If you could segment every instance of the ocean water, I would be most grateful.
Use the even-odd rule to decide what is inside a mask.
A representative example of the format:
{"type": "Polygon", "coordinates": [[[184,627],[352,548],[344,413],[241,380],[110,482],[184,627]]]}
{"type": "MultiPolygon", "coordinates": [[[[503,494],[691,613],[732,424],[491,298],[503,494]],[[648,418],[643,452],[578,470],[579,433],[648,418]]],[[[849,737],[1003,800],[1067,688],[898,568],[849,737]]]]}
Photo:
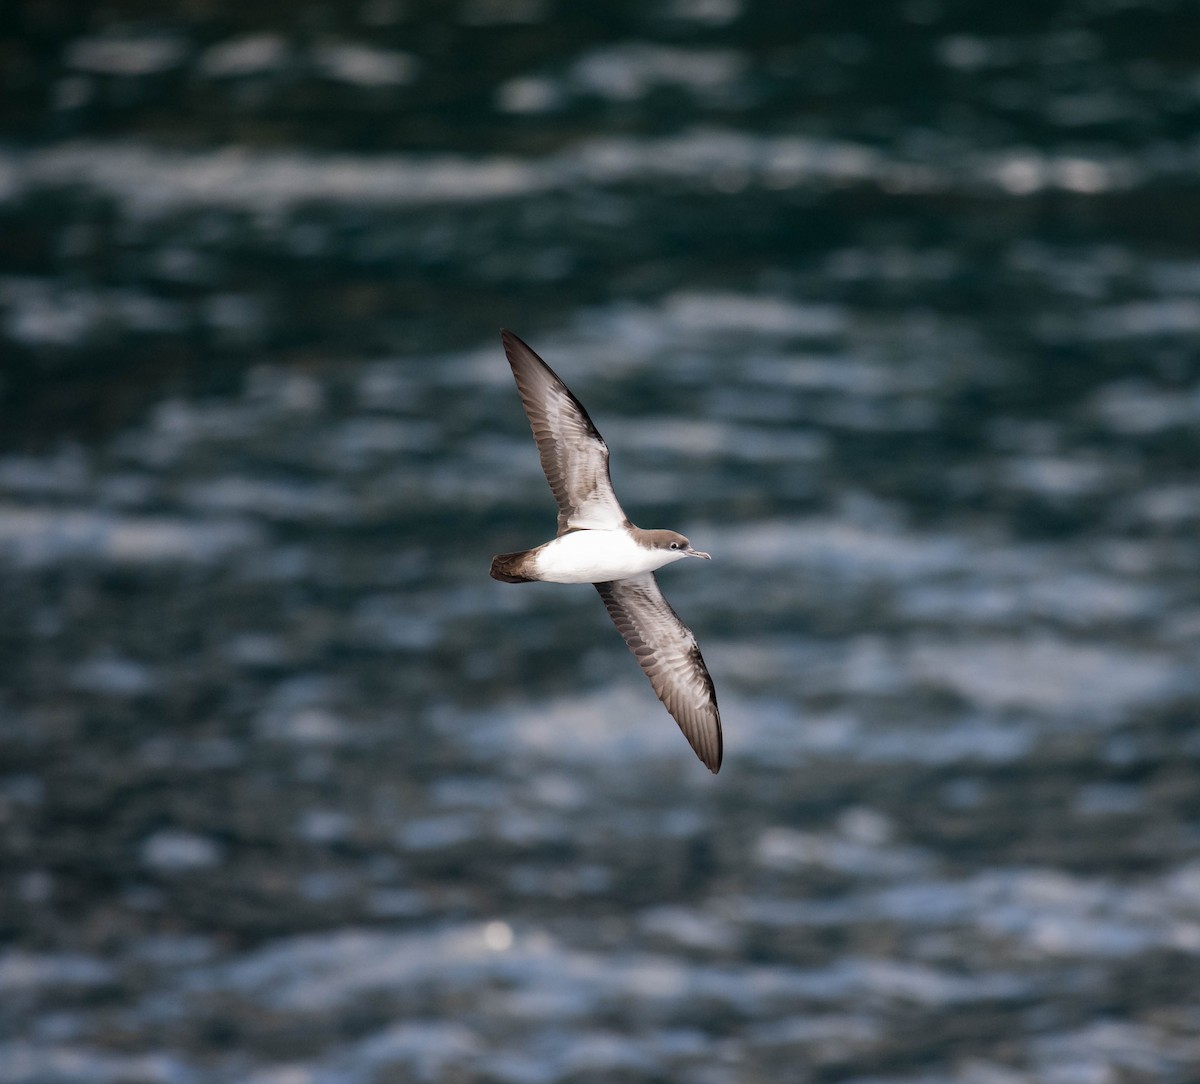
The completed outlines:
{"type": "Polygon", "coordinates": [[[0,1084],[386,1084],[392,1082],[699,1084],[1121,1084],[1200,1079],[1200,298],[1200,16],[1184,1],[949,6],[936,0],[790,8],[742,0],[367,2],[361,4],[32,7],[8,12],[0,126],[0,1084]],[[490,581],[490,556],[549,538],[555,513],[496,333],[503,324],[527,339],[567,380],[611,445],[614,484],[635,523],[681,529],[715,559],[666,569],[660,583],[702,644],[725,719],[725,767],[710,777],[659,704],[590,589],[490,581]]]}

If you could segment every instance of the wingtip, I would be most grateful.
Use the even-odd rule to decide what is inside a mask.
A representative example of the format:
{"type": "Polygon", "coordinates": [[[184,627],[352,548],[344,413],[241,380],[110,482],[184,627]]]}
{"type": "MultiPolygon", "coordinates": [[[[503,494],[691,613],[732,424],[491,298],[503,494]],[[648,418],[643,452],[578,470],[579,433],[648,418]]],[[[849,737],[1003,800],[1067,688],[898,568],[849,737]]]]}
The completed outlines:
{"type": "Polygon", "coordinates": [[[714,776],[718,774],[723,764],[723,747],[719,745],[714,759],[705,761],[706,765],[714,776]]]}
{"type": "Polygon", "coordinates": [[[719,728],[720,724],[718,719],[718,728],[715,738],[715,749],[710,740],[701,739],[693,744],[689,736],[689,742],[697,756],[713,775],[719,774],[723,761],[723,736],[719,728]]]}
{"type": "Polygon", "coordinates": [[[506,355],[510,360],[525,353],[533,353],[526,343],[518,336],[508,328],[501,328],[500,333],[502,344],[506,355]]]}

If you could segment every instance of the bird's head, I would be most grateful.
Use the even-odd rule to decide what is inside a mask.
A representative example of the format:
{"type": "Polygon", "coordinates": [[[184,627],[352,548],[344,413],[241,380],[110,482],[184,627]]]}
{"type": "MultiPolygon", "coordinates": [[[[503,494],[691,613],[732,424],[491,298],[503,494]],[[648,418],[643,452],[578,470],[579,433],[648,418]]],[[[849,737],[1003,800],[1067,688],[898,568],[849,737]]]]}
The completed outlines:
{"type": "Polygon", "coordinates": [[[708,560],[712,558],[710,554],[692,548],[688,538],[676,532],[667,530],[654,530],[646,532],[651,547],[666,551],[668,557],[672,560],[681,559],[685,557],[696,557],[708,560]]]}

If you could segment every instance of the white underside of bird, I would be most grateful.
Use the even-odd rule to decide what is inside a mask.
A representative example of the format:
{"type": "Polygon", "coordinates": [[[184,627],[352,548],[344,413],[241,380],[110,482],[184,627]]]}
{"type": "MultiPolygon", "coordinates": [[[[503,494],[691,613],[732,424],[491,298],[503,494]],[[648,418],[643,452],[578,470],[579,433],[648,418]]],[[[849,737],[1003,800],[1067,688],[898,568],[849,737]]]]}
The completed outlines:
{"type": "Polygon", "coordinates": [[[539,580],[560,583],[594,583],[624,579],[657,569],[688,556],[685,551],[649,550],[635,543],[626,529],[616,530],[579,530],[557,537],[538,549],[533,560],[534,577],[539,580]]]}

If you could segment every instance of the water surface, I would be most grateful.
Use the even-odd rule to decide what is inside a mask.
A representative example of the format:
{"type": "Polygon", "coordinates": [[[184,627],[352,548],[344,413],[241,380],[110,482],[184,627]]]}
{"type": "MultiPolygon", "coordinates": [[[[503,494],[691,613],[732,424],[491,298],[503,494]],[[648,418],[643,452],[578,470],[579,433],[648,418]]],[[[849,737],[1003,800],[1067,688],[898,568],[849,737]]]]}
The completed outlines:
{"type": "Polygon", "coordinates": [[[1187,1082],[1200,1074],[1200,792],[1196,644],[1200,636],[1198,21],[1186,3],[953,9],[921,0],[797,14],[731,0],[618,5],[370,3],[352,7],[108,9],[105,17],[30,11],[8,35],[0,169],[0,991],[0,1083],[556,1081],[1187,1082]],[[502,324],[525,336],[571,384],[612,446],[614,482],[635,522],[681,529],[716,560],[663,572],[664,590],[701,639],[726,720],[726,767],[710,778],[658,704],[589,588],[498,585],[485,576],[490,556],[547,538],[554,511],[497,337],[502,324]]]}

